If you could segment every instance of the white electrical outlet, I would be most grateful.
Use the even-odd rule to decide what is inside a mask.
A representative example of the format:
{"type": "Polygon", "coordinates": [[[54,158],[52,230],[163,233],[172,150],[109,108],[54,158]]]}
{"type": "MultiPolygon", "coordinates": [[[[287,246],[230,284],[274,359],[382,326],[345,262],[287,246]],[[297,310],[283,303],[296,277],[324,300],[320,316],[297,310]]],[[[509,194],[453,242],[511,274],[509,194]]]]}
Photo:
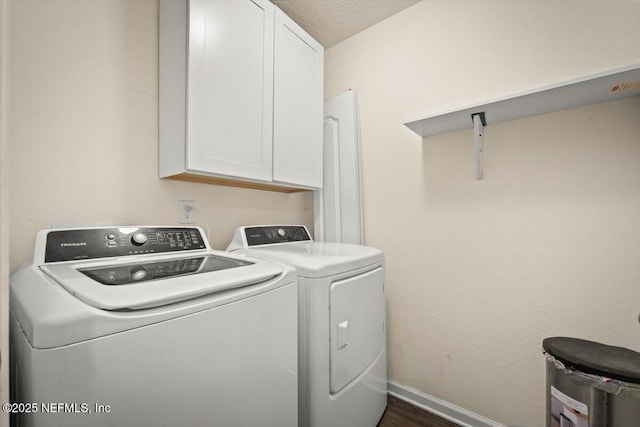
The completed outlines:
{"type": "Polygon", "coordinates": [[[194,216],[195,212],[194,211],[195,201],[187,200],[179,200],[179,222],[182,224],[194,224],[194,216]]]}

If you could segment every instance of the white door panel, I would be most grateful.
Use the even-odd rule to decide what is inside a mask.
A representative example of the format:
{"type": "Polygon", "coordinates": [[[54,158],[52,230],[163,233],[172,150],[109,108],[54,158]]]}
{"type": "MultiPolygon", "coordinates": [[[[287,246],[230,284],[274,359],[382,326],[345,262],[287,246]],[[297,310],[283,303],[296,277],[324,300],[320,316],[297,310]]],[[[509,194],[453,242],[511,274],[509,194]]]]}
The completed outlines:
{"type": "Polygon", "coordinates": [[[214,1],[192,0],[190,4],[189,19],[188,132],[187,166],[189,170],[271,181],[272,148],[272,136],[273,48],[273,7],[269,2],[237,1],[214,1]]]}
{"type": "Polygon", "coordinates": [[[355,92],[348,91],[325,102],[324,113],[324,164],[323,189],[314,193],[315,225],[315,239],[319,241],[358,244],[364,244],[360,176],[360,154],[358,132],[358,121],[355,92]]]}
{"type": "Polygon", "coordinates": [[[280,10],[275,9],[274,106],[273,175],[274,181],[297,184],[315,188],[322,188],[322,165],[323,161],[322,144],[323,48],[280,10]]]}
{"type": "Polygon", "coordinates": [[[330,287],[330,390],[332,394],[338,392],[369,367],[378,357],[383,350],[385,343],[384,318],[384,273],[381,267],[368,272],[334,282],[330,287]]]}

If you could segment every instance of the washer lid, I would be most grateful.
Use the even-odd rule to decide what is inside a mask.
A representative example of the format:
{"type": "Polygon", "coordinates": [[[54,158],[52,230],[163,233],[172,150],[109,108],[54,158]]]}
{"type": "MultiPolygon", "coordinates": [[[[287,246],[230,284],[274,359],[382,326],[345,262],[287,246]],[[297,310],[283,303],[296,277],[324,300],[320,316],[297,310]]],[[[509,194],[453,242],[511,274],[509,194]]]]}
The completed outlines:
{"type": "Polygon", "coordinates": [[[275,260],[295,267],[299,276],[311,278],[325,277],[368,266],[383,261],[384,255],[382,251],[371,247],[349,244],[321,242],[289,243],[278,245],[259,246],[248,249],[242,249],[238,251],[252,256],[275,260]]]}
{"type": "Polygon", "coordinates": [[[104,261],[67,262],[58,264],[47,264],[39,267],[47,274],[74,296],[93,307],[106,310],[133,310],[154,307],[173,303],[213,293],[250,285],[266,281],[283,273],[282,268],[276,264],[267,262],[250,262],[223,255],[214,255],[205,252],[198,254],[191,253],[187,256],[173,256],[130,258],[116,263],[104,261]]]}

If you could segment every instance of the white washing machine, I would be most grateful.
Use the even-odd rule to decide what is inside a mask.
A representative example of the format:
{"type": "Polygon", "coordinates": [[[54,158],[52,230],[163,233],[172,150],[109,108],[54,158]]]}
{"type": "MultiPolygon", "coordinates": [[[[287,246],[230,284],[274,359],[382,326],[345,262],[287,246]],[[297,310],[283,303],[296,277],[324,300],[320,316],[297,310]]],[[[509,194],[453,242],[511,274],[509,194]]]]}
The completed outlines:
{"type": "Polygon", "coordinates": [[[348,244],[314,242],[305,226],[277,225],[273,226],[248,226],[238,228],[227,250],[239,254],[282,262],[297,268],[299,288],[299,427],[376,427],[386,407],[387,399],[385,305],[385,273],[384,254],[375,248],[348,244]]]}
{"type": "Polygon", "coordinates": [[[278,263],[210,250],[201,229],[194,227],[113,227],[64,230],[43,230],[37,234],[33,259],[11,276],[11,388],[14,426],[116,426],[120,427],[231,426],[297,426],[297,286],[294,268],[278,263]]]}

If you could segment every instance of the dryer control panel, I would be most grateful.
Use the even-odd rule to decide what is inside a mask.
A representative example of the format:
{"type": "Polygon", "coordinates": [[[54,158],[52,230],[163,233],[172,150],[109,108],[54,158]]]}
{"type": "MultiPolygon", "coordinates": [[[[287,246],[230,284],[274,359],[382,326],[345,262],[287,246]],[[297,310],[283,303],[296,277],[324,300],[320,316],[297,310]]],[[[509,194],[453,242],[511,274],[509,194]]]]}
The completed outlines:
{"type": "Polygon", "coordinates": [[[53,262],[123,256],[184,251],[206,249],[206,244],[200,230],[196,227],[113,227],[111,228],[100,228],[53,230],[47,233],[45,253],[45,262],[53,262]]]}
{"type": "Polygon", "coordinates": [[[305,226],[297,225],[275,225],[273,226],[262,226],[244,227],[244,232],[247,244],[247,246],[253,246],[269,244],[308,241],[312,241],[312,240],[305,226]]]}

